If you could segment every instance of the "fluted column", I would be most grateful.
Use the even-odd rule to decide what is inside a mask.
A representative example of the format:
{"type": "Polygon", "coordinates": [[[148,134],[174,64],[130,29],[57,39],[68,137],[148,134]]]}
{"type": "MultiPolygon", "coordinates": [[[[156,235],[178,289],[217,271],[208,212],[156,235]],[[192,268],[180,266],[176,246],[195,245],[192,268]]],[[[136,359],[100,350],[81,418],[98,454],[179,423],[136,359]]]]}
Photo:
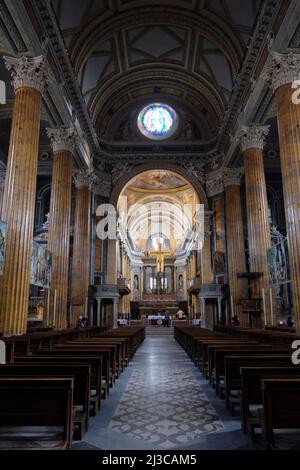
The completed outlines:
{"type": "Polygon", "coordinates": [[[295,318],[296,329],[299,334],[300,330],[300,98],[299,88],[300,84],[300,54],[288,53],[290,54],[281,54],[276,52],[272,52],[271,57],[265,78],[273,88],[276,97],[277,107],[277,116],[279,136],[281,168],[287,233],[293,301],[293,307],[295,318]]]}
{"type": "Polygon", "coordinates": [[[38,157],[41,103],[41,95],[45,81],[45,69],[42,57],[30,58],[22,57],[20,58],[6,58],[6,67],[11,71],[15,92],[14,106],[5,184],[2,206],[1,218],[7,223],[7,233],[3,275],[0,279],[0,332],[7,336],[12,335],[19,335],[26,332],[27,326],[28,304],[29,300],[30,266],[32,247],[35,203],[38,157]]]}
{"type": "Polygon", "coordinates": [[[248,296],[247,280],[237,278],[237,273],[241,273],[246,272],[246,263],[244,239],[241,198],[240,184],[242,169],[231,168],[227,168],[224,173],[225,198],[226,226],[227,254],[228,273],[231,299],[231,315],[238,315],[240,319],[240,326],[248,326],[248,318],[240,312],[240,308],[238,305],[238,299],[246,299],[248,296]]]}
{"type": "Polygon", "coordinates": [[[75,326],[79,316],[88,313],[86,310],[89,289],[90,271],[90,257],[91,235],[91,188],[93,180],[93,176],[89,170],[80,170],[75,173],[74,177],[76,188],[75,216],[74,229],[73,258],[72,267],[72,322],[75,326]]]}
{"type": "MultiPolygon", "coordinates": [[[[269,131],[269,126],[241,126],[240,137],[244,156],[245,178],[247,209],[248,232],[249,254],[251,272],[261,272],[262,276],[254,286],[252,294],[254,298],[263,298],[263,293],[265,294],[266,316],[267,323],[271,325],[271,317],[269,297],[269,280],[267,262],[267,251],[271,246],[270,228],[268,217],[268,206],[263,157],[263,149],[265,142],[265,137],[269,131]]],[[[263,318],[261,318],[261,325],[263,325],[263,318]]]]}
{"type": "Polygon", "coordinates": [[[0,220],[1,218],[2,207],[4,192],[5,182],[6,172],[7,171],[3,170],[1,171],[0,172],[0,220]]]}
{"type": "Polygon", "coordinates": [[[72,173],[72,161],[74,150],[74,130],[61,128],[59,129],[46,129],[52,145],[53,151],[53,167],[50,209],[48,239],[48,249],[52,254],[51,292],[50,293],[50,324],[54,325],[58,328],[64,328],[66,324],[68,285],[69,249],[70,231],[71,195],[72,173]]]}

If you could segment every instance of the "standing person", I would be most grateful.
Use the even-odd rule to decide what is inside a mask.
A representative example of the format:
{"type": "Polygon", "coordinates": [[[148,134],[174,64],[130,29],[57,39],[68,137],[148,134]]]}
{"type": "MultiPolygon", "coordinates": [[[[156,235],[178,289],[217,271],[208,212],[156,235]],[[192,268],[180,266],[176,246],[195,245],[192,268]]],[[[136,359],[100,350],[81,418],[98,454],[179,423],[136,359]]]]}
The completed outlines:
{"type": "Polygon", "coordinates": [[[170,316],[168,311],[166,311],[165,318],[165,326],[169,327],[170,325],[170,316]]]}

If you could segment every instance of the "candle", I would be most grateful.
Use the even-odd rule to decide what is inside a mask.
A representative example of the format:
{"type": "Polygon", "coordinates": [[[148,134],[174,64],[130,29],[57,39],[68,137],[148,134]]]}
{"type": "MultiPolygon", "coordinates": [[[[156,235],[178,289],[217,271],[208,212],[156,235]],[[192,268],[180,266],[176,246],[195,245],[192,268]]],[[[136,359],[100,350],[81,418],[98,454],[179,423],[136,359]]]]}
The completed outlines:
{"type": "Polygon", "coordinates": [[[70,315],[69,319],[70,327],[72,326],[72,304],[70,304],[70,315]]]}
{"type": "Polygon", "coordinates": [[[262,298],[263,302],[264,318],[264,323],[266,327],[267,324],[267,318],[266,307],[265,290],[266,289],[262,288],[262,298]]]}
{"type": "Polygon", "coordinates": [[[86,297],[85,308],[85,316],[88,316],[88,297],[86,297]]]}
{"type": "Polygon", "coordinates": [[[57,289],[55,289],[54,292],[54,301],[53,316],[53,324],[55,327],[56,316],[56,312],[57,296],[57,289]]]}
{"type": "Polygon", "coordinates": [[[272,326],[274,324],[273,321],[274,320],[273,317],[273,302],[272,293],[272,289],[271,287],[269,291],[270,299],[270,310],[271,318],[271,322],[272,326]]]}

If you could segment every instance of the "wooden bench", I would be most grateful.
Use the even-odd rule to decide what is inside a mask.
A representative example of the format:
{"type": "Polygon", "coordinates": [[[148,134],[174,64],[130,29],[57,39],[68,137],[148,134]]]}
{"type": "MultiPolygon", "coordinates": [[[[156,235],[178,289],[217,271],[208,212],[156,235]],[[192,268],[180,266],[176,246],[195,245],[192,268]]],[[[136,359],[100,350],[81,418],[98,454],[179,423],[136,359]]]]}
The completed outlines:
{"type": "Polygon", "coordinates": [[[90,349],[58,348],[51,349],[45,349],[37,352],[37,356],[49,356],[58,358],[63,356],[73,358],[79,363],[81,358],[90,357],[94,358],[98,360],[100,367],[102,364],[102,384],[101,382],[102,398],[105,398],[109,395],[110,373],[110,350],[94,351],[90,349]]]}
{"type": "Polygon", "coordinates": [[[90,366],[86,365],[73,364],[47,363],[40,364],[33,362],[29,362],[23,363],[20,362],[12,364],[8,364],[0,368],[0,376],[6,376],[19,377],[48,375],[46,377],[67,376],[72,376],[74,379],[73,402],[74,412],[74,429],[77,433],[76,438],[82,440],[83,436],[88,429],[89,417],[90,379],[91,375],[90,366]]]}
{"type": "Polygon", "coordinates": [[[265,448],[268,449],[276,448],[274,436],[274,429],[300,429],[300,406],[299,402],[300,392],[300,378],[281,377],[279,378],[262,378],[263,408],[259,410],[259,415],[265,443],[265,448]]]}
{"type": "Polygon", "coordinates": [[[255,429],[261,427],[261,422],[257,410],[263,406],[262,379],[264,378],[286,377],[296,377],[300,378],[300,369],[294,366],[290,363],[282,364],[281,365],[278,360],[278,364],[274,364],[248,365],[242,365],[240,369],[241,377],[241,388],[240,392],[242,429],[251,436],[252,440],[255,440],[255,429]]]}
{"type": "MultiPolygon", "coordinates": [[[[81,353],[96,353],[101,355],[107,359],[106,365],[109,367],[106,371],[103,367],[104,378],[107,388],[106,394],[109,394],[109,388],[112,388],[115,382],[116,370],[116,346],[112,345],[85,345],[85,344],[81,346],[75,343],[75,344],[69,343],[71,344],[61,344],[57,345],[52,349],[64,354],[67,352],[71,354],[73,353],[80,356],[81,353]]],[[[44,349],[40,352],[48,351],[44,349]]]]}
{"type": "Polygon", "coordinates": [[[101,407],[102,383],[102,358],[86,356],[80,358],[67,355],[66,356],[60,355],[53,355],[45,356],[39,353],[39,355],[28,357],[20,357],[16,358],[16,362],[26,363],[48,364],[60,364],[67,368],[70,365],[85,365],[90,367],[91,373],[89,412],[89,416],[95,416],[101,407]]]}
{"type": "Polygon", "coordinates": [[[234,416],[235,405],[240,405],[241,407],[240,393],[239,393],[242,388],[241,368],[245,366],[251,366],[286,365],[290,365],[290,356],[287,354],[276,353],[272,354],[261,354],[259,355],[255,352],[254,354],[246,355],[234,355],[225,357],[225,366],[224,389],[226,403],[226,407],[234,416]]]}
{"type": "Polygon", "coordinates": [[[73,419],[73,377],[50,377],[46,376],[8,377],[0,376],[0,450],[49,449],[70,449],[72,441],[73,419]]]}

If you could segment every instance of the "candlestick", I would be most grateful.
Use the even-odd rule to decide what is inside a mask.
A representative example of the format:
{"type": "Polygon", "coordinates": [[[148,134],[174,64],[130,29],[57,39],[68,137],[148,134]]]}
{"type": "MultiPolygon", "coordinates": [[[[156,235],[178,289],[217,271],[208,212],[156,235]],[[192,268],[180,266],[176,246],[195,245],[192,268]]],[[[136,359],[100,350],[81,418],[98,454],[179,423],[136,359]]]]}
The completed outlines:
{"type": "Polygon", "coordinates": [[[266,305],[265,294],[265,290],[266,289],[262,288],[262,296],[263,302],[264,318],[264,323],[266,327],[267,324],[267,320],[266,305]]]}

